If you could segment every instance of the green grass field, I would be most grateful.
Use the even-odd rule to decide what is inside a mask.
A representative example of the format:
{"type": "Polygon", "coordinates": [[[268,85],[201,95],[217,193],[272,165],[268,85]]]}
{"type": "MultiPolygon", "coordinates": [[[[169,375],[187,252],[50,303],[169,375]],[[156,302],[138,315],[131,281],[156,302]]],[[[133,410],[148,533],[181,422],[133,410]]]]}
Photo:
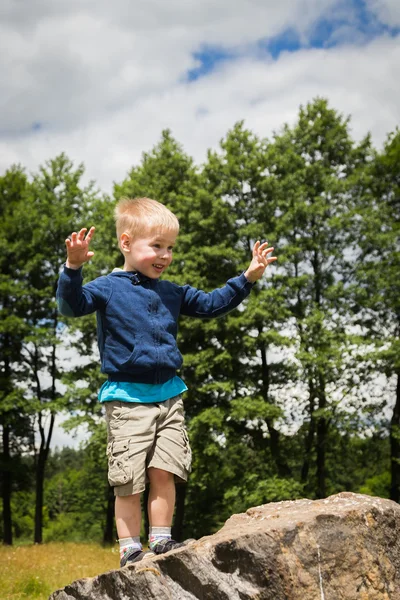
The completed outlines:
{"type": "Polygon", "coordinates": [[[119,567],[119,556],[117,544],[114,548],[106,548],[93,544],[63,543],[47,543],[49,544],[10,547],[4,546],[0,547],[0,600],[47,600],[50,594],[56,590],[79,578],[90,577],[119,567]]]}

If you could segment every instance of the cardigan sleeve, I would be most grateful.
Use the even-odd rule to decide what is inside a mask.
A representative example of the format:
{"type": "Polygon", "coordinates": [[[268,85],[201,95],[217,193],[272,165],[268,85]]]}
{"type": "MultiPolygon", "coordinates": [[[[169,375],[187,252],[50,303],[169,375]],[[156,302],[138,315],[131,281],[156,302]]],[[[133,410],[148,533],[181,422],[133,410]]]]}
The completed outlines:
{"type": "Polygon", "coordinates": [[[75,270],[64,266],[59,278],[56,296],[58,309],[61,314],[68,317],[77,317],[90,314],[105,306],[109,300],[112,291],[111,284],[108,278],[103,276],[83,285],[82,268],[75,270]]]}
{"type": "Polygon", "coordinates": [[[208,293],[187,285],[183,287],[183,295],[181,307],[181,315],[203,318],[210,318],[222,316],[228,313],[235,308],[249,295],[254,284],[248,281],[243,273],[240,276],[229,279],[225,285],[208,293]]]}

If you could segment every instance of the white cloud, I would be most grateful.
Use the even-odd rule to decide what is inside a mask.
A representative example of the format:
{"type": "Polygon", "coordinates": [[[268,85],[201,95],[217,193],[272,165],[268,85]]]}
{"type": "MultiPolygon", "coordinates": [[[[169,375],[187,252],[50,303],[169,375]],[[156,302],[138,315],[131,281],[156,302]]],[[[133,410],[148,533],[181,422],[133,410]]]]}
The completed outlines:
{"type": "Polygon", "coordinates": [[[0,53],[2,57],[0,72],[1,87],[4,92],[0,117],[1,129],[24,133],[36,122],[44,123],[52,130],[67,129],[99,118],[156,91],[161,92],[177,81],[185,72],[196,64],[192,54],[204,44],[215,44],[239,47],[267,36],[276,35],[286,28],[293,26],[301,35],[311,26],[324,10],[336,4],[338,0],[298,0],[295,5],[289,0],[274,2],[239,0],[235,2],[207,0],[173,0],[166,5],[164,1],[142,3],[125,0],[115,0],[112,5],[104,0],[95,4],[89,1],[67,3],[35,0],[21,9],[21,3],[9,1],[3,8],[0,29],[0,53]]]}
{"type": "Polygon", "coordinates": [[[187,152],[199,162],[204,161],[207,147],[214,147],[236,120],[244,119],[248,127],[262,136],[269,136],[285,122],[294,122],[300,104],[305,104],[317,95],[327,97],[333,107],[346,115],[351,114],[353,134],[358,140],[371,130],[376,144],[381,144],[389,131],[393,130],[400,120],[400,108],[398,103],[399,81],[396,72],[400,63],[400,45],[396,39],[383,37],[361,48],[349,46],[326,49],[312,49],[283,54],[277,61],[246,58],[225,64],[212,74],[192,83],[177,83],[162,92],[152,92],[133,103],[76,127],[70,131],[42,132],[31,132],[16,139],[9,137],[6,144],[0,144],[0,155],[6,157],[3,168],[17,159],[23,164],[32,167],[64,150],[76,161],[85,163],[88,176],[95,179],[102,188],[108,191],[113,180],[121,180],[131,166],[139,161],[141,152],[150,148],[157,142],[163,128],[170,127],[187,152]]]}
{"type": "Polygon", "coordinates": [[[366,0],[368,8],[376,14],[381,23],[385,24],[391,27],[400,27],[400,2],[397,0],[366,0]]]}
{"type": "Polygon", "coordinates": [[[135,162],[159,140],[161,129],[168,127],[197,162],[204,161],[208,147],[214,147],[236,120],[245,119],[246,125],[262,136],[269,136],[286,121],[293,122],[300,106],[318,95],[327,97],[332,107],[353,116],[352,125],[355,138],[361,138],[369,129],[378,145],[400,121],[399,90],[400,38],[382,37],[366,44],[351,27],[354,15],[349,13],[348,26],[340,34],[342,41],[351,39],[353,43],[324,49],[309,49],[281,54],[277,61],[257,55],[252,45],[261,38],[276,35],[293,27],[304,40],[321,16],[342,15],[347,4],[337,0],[283,0],[279,3],[263,0],[242,0],[232,3],[227,0],[172,0],[167,5],[160,1],[141,3],[124,0],[92,2],[75,0],[69,3],[37,0],[21,8],[21,2],[2,2],[0,25],[0,85],[3,90],[0,115],[0,171],[17,162],[31,170],[64,150],[76,163],[84,161],[88,178],[95,179],[103,190],[110,191],[112,180],[120,181],[135,162]],[[237,50],[237,59],[220,63],[217,70],[189,84],[182,76],[197,65],[192,53],[205,44],[216,44],[237,50]]]}

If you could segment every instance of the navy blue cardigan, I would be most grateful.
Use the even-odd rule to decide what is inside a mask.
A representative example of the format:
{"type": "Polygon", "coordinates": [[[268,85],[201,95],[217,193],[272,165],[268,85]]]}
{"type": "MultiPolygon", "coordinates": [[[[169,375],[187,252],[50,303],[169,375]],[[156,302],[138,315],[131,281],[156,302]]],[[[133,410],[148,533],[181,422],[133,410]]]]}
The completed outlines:
{"type": "Polygon", "coordinates": [[[175,376],[183,361],[176,342],[179,315],[203,318],[217,317],[226,314],[240,304],[249,294],[253,286],[243,274],[228,281],[224,286],[209,293],[199,290],[188,285],[181,286],[165,280],[151,279],[135,272],[117,271],[88,283],[83,286],[82,269],[75,270],[65,267],[58,281],[57,298],[59,310],[64,316],[77,317],[96,312],[98,344],[101,358],[101,370],[113,381],[130,381],[144,383],[163,383],[175,376]]]}

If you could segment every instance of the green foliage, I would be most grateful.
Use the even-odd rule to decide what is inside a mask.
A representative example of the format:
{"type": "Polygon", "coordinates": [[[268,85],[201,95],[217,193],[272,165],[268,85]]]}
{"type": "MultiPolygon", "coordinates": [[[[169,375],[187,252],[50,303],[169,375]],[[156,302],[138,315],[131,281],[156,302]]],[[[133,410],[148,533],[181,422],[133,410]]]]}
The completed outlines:
{"type": "Polygon", "coordinates": [[[261,397],[245,397],[232,400],[230,415],[232,419],[245,422],[246,423],[250,421],[257,420],[263,422],[267,419],[274,419],[282,416],[282,412],[280,408],[270,404],[261,397]]]}
{"type": "Polygon", "coordinates": [[[93,432],[88,442],[78,451],[64,450],[52,457],[51,462],[57,465],[57,469],[53,468],[54,475],[46,482],[45,491],[45,505],[49,515],[49,519],[44,531],[44,537],[46,541],[62,540],[67,541],[102,541],[108,492],[106,452],[106,437],[105,424],[101,422],[93,432]]]}
{"type": "Polygon", "coordinates": [[[372,496],[377,496],[383,498],[390,498],[391,476],[389,470],[382,473],[373,477],[367,479],[364,485],[361,486],[359,490],[360,493],[372,496]]]}
{"type": "Polygon", "coordinates": [[[278,502],[286,500],[294,500],[304,497],[302,485],[297,481],[293,479],[282,479],[276,476],[260,480],[260,477],[256,473],[252,473],[245,477],[241,485],[232,487],[225,493],[224,498],[225,502],[230,506],[232,513],[238,513],[246,511],[249,508],[271,502],[278,502]]]}
{"type": "Polygon", "coordinates": [[[33,491],[18,491],[12,495],[12,509],[14,529],[14,534],[16,539],[29,540],[32,536],[32,532],[34,529],[35,507],[35,500],[33,491]]]}

